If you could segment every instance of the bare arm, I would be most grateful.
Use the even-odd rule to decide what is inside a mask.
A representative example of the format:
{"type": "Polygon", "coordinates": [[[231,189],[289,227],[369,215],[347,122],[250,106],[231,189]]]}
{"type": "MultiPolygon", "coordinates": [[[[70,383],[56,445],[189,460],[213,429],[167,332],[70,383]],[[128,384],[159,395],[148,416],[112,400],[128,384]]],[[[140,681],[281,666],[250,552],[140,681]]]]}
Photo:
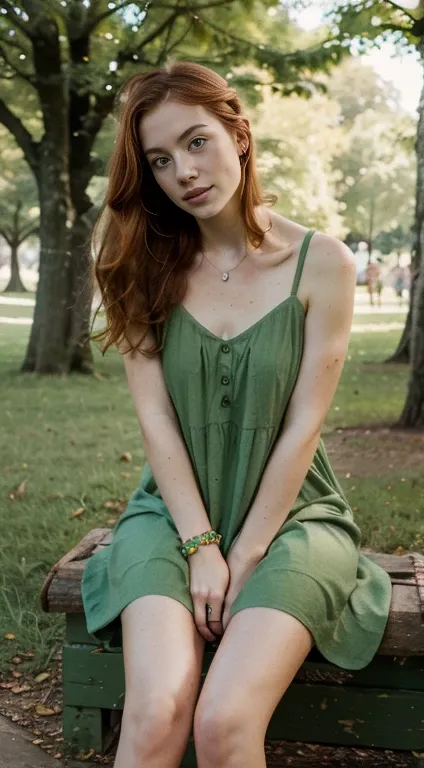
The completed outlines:
{"type": "Polygon", "coordinates": [[[282,431],[275,445],[262,477],[258,492],[234,547],[241,560],[261,558],[287,517],[296,499],[317,448],[320,437],[321,427],[333,399],[347,352],[352,319],[356,277],[355,260],[350,250],[339,241],[324,235],[315,235],[318,241],[311,269],[315,287],[310,298],[305,324],[305,338],[301,364],[298,377],[285,417],[282,431]]]}
{"type": "MultiPolygon", "coordinates": [[[[185,540],[210,529],[211,527],[200,493],[171,399],[165,385],[160,357],[148,358],[138,351],[133,357],[121,348],[129,386],[135,407],[142,434],[144,451],[161,495],[172,517],[181,539],[185,540]]],[[[153,339],[150,330],[143,342],[143,347],[147,348],[151,346],[153,339]]]]}

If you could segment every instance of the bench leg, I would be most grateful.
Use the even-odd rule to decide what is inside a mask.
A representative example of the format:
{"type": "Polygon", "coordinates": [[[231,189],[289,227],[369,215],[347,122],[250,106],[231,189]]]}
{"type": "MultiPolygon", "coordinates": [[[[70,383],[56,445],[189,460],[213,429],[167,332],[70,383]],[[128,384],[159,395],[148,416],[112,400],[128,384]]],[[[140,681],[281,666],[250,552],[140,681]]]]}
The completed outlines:
{"type": "Polygon", "coordinates": [[[106,747],[105,742],[105,717],[108,713],[103,711],[101,708],[79,707],[65,705],[63,709],[62,717],[64,744],[65,750],[71,753],[87,752],[91,749],[98,753],[102,753],[106,747]]]}

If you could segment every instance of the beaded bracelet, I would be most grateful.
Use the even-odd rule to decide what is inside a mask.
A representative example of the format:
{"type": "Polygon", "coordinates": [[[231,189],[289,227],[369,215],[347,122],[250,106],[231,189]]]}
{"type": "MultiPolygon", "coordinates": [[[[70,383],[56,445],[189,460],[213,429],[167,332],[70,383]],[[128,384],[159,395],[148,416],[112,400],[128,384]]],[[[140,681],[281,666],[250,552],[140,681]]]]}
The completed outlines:
{"type": "Polygon", "coordinates": [[[200,545],[220,544],[222,537],[223,536],[212,529],[192,538],[185,540],[180,548],[181,552],[185,558],[195,553],[200,545]]]}

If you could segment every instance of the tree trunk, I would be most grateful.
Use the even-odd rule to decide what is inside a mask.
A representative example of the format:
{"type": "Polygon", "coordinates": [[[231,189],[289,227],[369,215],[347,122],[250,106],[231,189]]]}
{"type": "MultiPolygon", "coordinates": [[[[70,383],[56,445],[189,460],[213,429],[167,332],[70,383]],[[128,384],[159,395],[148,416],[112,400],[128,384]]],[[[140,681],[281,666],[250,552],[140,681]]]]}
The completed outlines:
{"type": "Polygon", "coordinates": [[[23,284],[20,276],[18,254],[18,249],[21,242],[20,237],[20,214],[22,207],[22,201],[18,200],[15,209],[11,229],[11,237],[6,239],[11,249],[11,274],[9,282],[3,292],[25,292],[27,290],[23,284]]]}
{"type": "Polygon", "coordinates": [[[11,292],[22,293],[27,291],[26,287],[23,284],[21,278],[19,269],[18,252],[18,244],[16,241],[12,241],[11,246],[11,274],[10,279],[5,289],[4,288],[4,293],[11,292]]]}
{"type": "MultiPolygon", "coordinates": [[[[406,401],[398,425],[405,428],[424,430],[424,270],[422,266],[422,256],[424,245],[424,85],[420,95],[419,114],[419,121],[417,134],[416,147],[418,164],[417,181],[416,216],[416,228],[419,258],[418,267],[419,271],[416,277],[411,306],[411,339],[410,344],[411,370],[406,401]]],[[[422,66],[424,62],[424,40],[418,47],[422,66]]]]}
{"type": "Polygon", "coordinates": [[[92,228],[90,220],[85,216],[76,215],[72,231],[71,243],[72,259],[72,266],[70,278],[70,289],[72,310],[69,343],[72,350],[72,356],[70,362],[70,371],[88,374],[93,374],[93,358],[89,339],[92,301],[93,293],[91,266],[90,240],[92,228]]]}
{"type": "Polygon", "coordinates": [[[40,21],[33,44],[34,64],[37,81],[36,85],[42,106],[45,131],[40,148],[40,161],[37,177],[40,205],[40,267],[33,324],[25,360],[22,367],[22,371],[46,374],[61,374],[69,372],[75,351],[70,345],[73,312],[70,293],[71,280],[71,233],[73,221],[73,212],[70,194],[69,167],[68,83],[62,68],[58,26],[53,19],[40,21]]]}
{"type": "Polygon", "coordinates": [[[412,311],[417,277],[419,273],[418,268],[414,268],[417,261],[415,257],[420,250],[417,248],[411,262],[411,280],[408,312],[404,329],[401,338],[395,351],[384,363],[393,363],[408,364],[410,361],[410,349],[412,318],[412,311]]]}

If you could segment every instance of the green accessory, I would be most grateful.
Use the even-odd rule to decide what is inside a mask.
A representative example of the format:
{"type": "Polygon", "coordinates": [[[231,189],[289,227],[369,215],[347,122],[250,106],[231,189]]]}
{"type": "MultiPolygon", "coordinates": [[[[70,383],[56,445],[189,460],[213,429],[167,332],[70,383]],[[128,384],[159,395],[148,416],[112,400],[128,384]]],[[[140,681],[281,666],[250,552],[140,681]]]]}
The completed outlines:
{"type": "Polygon", "coordinates": [[[222,537],[223,536],[212,529],[190,539],[184,540],[180,549],[181,552],[186,559],[197,551],[199,546],[213,544],[220,544],[222,537]]]}

